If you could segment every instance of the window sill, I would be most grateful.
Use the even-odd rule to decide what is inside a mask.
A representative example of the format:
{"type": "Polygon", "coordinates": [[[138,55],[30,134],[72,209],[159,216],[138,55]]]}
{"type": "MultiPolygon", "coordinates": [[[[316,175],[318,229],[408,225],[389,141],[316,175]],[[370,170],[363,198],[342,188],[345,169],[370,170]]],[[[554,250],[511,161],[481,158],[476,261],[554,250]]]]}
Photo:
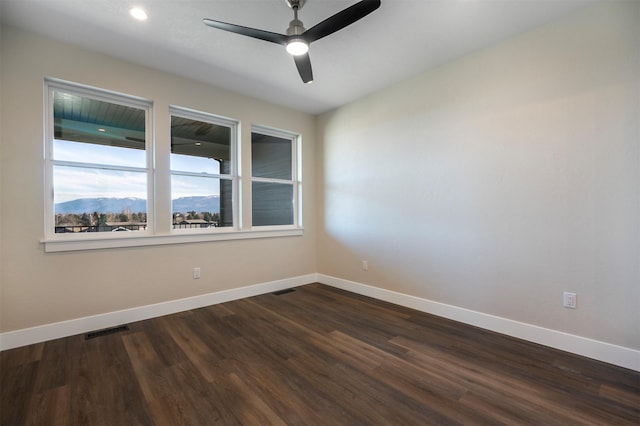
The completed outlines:
{"type": "Polygon", "coordinates": [[[303,228],[281,229],[258,229],[247,231],[238,231],[207,233],[177,233],[161,235],[151,235],[129,236],[118,238],[106,238],[76,239],[49,239],[41,241],[45,252],[57,252],[134,247],[179,244],[220,241],[265,238],[297,236],[303,235],[303,228]]]}

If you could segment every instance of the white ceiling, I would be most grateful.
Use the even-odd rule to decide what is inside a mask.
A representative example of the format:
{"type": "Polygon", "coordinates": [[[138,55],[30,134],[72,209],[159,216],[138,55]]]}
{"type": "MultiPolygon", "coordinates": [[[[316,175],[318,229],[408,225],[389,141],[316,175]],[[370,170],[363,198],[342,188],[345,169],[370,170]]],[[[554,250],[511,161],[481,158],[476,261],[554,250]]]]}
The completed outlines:
{"type": "MultiPolygon", "coordinates": [[[[383,0],[379,9],[352,25],[312,44],[310,52],[315,82],[303,85],[292,59],[281,46],[208,27],[201,22],[205,17],[284,34],[293,15],[284,0],[0,0],[0,20],[5,23],[131,61],[180,75],[313,114],[321,113],[438,66],[549,22],[593,3],[597,0],[383,0]],[[144,22],[134,21],[127,12],[133,6],[143,7],[150,17],[144,22]]],[[[298,15],[307,29],[358,1],[354,0],[308,0],[298,15]]]]}

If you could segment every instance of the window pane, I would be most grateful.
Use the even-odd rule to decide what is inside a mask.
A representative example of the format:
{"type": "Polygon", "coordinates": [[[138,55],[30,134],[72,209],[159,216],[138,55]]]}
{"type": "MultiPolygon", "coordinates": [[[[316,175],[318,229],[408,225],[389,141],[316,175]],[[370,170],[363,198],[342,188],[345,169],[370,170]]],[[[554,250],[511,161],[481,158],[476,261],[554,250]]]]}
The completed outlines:
{"type": "Polygon", "coordinates": [[[288,139],[265,135],[253,132],[252,135],[252,176],[256,177],[288,180],[292,180],[292,140],[288,139]]]}
{"type": "Polygon", "coordinates": [[[171,116],[171,170],[196,173],[231,174],[231,127],[175,116],[171,116]]]}
{"type": "Polygon", "coordinates": [[[146,152],[143,150],[125,148],[113,146],[99,145],[59,140],[53,140],[53,156],[55,160],[90,163],[108,165],[144,168],[146,163],[146,152]]]}
{"type": "Polygon", "coordinates": [[[226,179],[173,175],[171,180],[172,188],[172,203],[173,225],[174,229],[227,227],[233,226],[232,193],[232,180],[226,179]]]}
{"type": "Polygon", "coordinates": [[[219,161],[214,159],[192,156],[176,154],[171,154],[171,169],[174,171],[179,171],[196,173],[221,174],[221,168],[222,160],[219,161]]]}
{"type": "Polygon", "coordinates": [[[53,166],[54,194],[55,232],[101,232],[146,230],[147,215],[146,172],[130,172],[66,166],[53,166]]]}
{"type": "Polygon", "coordinates": [[[293,185],[289,184],[284,184],[260,182],[252,182],[252,221],[254,226],[285,225],[292,225],[294,216],[293,189],[293,185]]]}
{"type": "Polygon", "coordinates": [[[145,151],[145,110],[138,108],[113,103],[55,90],[53,94],[53,109],[54,129],[53,159],[63,161],[76,161],[88,163],[123,165],[138,167],[146,167],[145,151]]]}

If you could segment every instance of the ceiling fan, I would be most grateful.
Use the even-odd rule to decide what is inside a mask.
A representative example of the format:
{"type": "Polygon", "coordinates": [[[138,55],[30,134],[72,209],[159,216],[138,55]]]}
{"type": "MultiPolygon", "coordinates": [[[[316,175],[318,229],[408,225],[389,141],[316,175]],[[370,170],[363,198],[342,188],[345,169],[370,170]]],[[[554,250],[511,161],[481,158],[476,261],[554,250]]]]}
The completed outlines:
{"type": "Polygon", "coordinates": [[[214,20],[207,18],[203,19],[204,24],[212,27],[262,40],[286,46],[287,51],[292,55],[299,73],[304,83],[313,82],[313,76],[311,64],[308,52],[311,43],[340,30],[364,17],[379,8],[381,4],[381,0],[363,0],[339,12],[307,30],[298,18],[298,12],[303,6],[306,0],[284,0],[294,13],[294,18],[291,22],[285,34],[276,33],[214,20]]]}

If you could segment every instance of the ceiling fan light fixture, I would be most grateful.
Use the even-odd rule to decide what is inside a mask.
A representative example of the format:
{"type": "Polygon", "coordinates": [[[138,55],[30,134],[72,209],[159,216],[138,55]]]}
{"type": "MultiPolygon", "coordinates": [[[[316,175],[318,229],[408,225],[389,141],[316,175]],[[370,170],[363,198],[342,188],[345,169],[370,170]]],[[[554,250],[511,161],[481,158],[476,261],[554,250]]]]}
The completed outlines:
{"type": "Polygon", "coordinates": [[[294,38],[289,41],[286,46],[286,49],[288,53],[294,56],[298,56],[306,54],[309,50],[309,46],[307,42],[300,38],[294,38]]]}
{"type": "Polygon", "coordinates": [[[129,10],[130,15],[136,19],[142,21],[148,20],[147,19],[147,15],[146,13],[143,9],[135,7],[129,10]]]}

